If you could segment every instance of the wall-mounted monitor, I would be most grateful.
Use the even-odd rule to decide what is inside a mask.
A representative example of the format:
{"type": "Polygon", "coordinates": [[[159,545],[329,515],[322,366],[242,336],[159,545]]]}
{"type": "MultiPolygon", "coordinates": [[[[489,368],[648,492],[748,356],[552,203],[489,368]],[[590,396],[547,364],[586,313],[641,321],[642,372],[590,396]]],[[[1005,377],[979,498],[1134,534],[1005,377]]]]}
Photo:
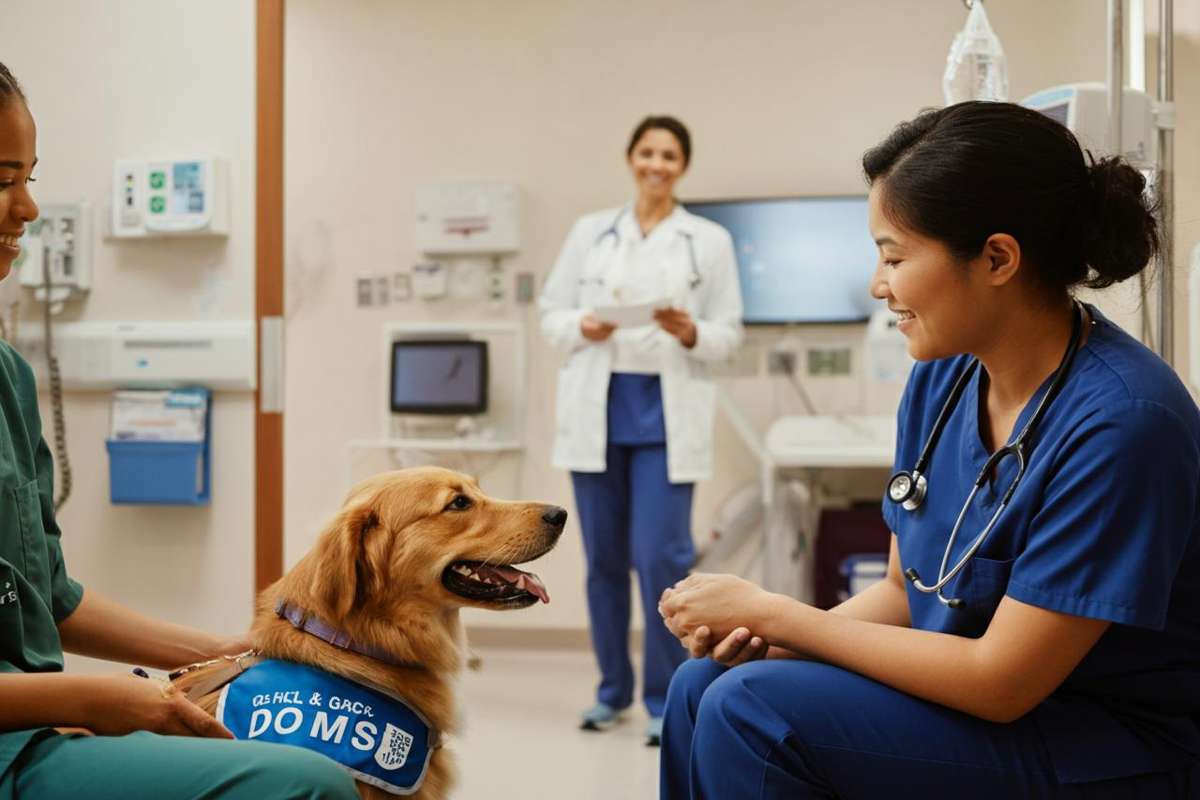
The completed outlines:
{"type": "Polygon", "coordinates": [[[744,308],[743,321],[748,324],[832,323],[865,322],[879,303],[869,296],[869,286],[879,255],[869,231],[866,195],[688,202],[684,204],[689,211],[719,223],[731,233],[734,242],[744,308]]]}
{"type": "Polygon", "coordinates": [[[488,408],[488,342],[463,339],[431,340],[393,340],[391,354],[390,406],[394,414],[483,414],[488,408]]]}

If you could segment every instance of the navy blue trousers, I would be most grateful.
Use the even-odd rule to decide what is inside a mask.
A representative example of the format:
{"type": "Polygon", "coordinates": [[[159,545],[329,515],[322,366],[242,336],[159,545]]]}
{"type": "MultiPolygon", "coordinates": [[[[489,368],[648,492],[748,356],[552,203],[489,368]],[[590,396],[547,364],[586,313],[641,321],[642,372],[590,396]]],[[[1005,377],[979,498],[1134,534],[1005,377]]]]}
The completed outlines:
{"type": "Polygon", "coordinates": [[[991,723],[899,692],[858,674],[817,662],[778,660],[752,662],[729,670],[707,658],[681,665],[671,683],[665,715],[660,780],[663,800],[766,798],[859,800],[890,797],[970,797],[974,800],[1025,798],[1192,798],[1200,789],[1193,774],[1154,774],[1092,784],[1059,785],[1035,724],[1027,717],[1009,724],[991,723]]]}
{"type": "Polygon", "coordinates": [[[693,484],[672,484],[667,481],[666,445],[619,445],[609,443],[605,473],[571,473],[586,555],[588,604],[592,642],[601,676],[596,699],[620,710],[633,703],[635,681],[628,648],[631,607],[631,568],[636,570],[645,623],[642,700],[651,717],[661,716],[672,673],[687,656],[679,642],[665,627],[656,609],[661,592],[686,576],[695,558],[690,526],[693,484]]]}

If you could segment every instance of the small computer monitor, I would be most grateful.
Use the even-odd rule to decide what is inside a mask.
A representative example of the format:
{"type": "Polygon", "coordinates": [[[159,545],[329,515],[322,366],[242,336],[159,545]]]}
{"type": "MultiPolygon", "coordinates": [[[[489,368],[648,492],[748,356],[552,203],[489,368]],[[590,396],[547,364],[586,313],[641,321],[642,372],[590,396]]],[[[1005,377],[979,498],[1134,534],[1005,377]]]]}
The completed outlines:
{"type": "Polygon", "coordinates": [[[484,414],[488,401],[488,356],[487,341],[459,340],[397,340],[392,342],[391,361],[390,404],[392,412],[399,414],[484,414]]]}
{"type": "Polygon", "coordinates": [[[879,257],[869,230],[867,197],[843,196],[685,202],[687,210],[725,226],[733,237],[743,303],[743,321],[748,324],[836,323],[865,322],[879,304],[869,296],[869,285],[879,257]]]}

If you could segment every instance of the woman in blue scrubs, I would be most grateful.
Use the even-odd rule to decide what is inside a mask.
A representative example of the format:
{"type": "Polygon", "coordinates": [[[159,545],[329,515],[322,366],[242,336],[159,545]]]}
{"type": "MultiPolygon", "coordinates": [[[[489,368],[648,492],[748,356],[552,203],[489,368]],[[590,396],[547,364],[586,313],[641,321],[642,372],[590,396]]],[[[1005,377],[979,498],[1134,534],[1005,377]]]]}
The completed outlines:
{"type": "MultiPolygon", "coordinates": [[[[348,800],[359,797],[351,778],[329,759],[301,748],[233,740],[229,731],[165,683],[131,674],[78,675],[63,673],[63,651],[166,669],[249,649],[245,638],[222,639],[204,632],[147,618],[77,584],[67,573],[52,496],[53,463],[41,429],[32,368],[6,343],[0,340],[0,800],[85,797],[90,800],[233,799],[348,800]]],[[[38,208],[30,192],[36,157],[36,128],[20,87],[7,68],[0,63],[0,279],[7,277],[20,250],[18,242],[26,225],[38,217],[38,208]]]]}
{"type": "Polygon", "coordinates": [[[571,472],[587,565],[587,595],[593,645],[601,675],[595,703],[582,713],[582,728],[596,730],[610,726],[634,699],[634,676],[628,650],[631,567],[636,570],[645,619],[643,702],[649,717],[647,743],[659,743],[662,710],[672,672],[686,657],[655,611],[660,592],[684,577],[694,561],[690,518],[694,483],[711,475],[715,391],[707,364],[729,358],[741,340],[741,302],[732,238],[722,226],[688,212],[677,201],[673,190],[691,162],[691,137],[685,126],[673,117],[651,116],[635,127],[625,155],[638,192],[633,203],[583,215],[572,228],[540,298],[543,334],[567,355],[557,382],[557,420],[552,463],[571,472]],[[619,327],[597,316],[601,308],[640,306],[654,308],[654,315],[619,327]]]}
{"type": "Polygon", "coordinates": [[[1196,798],[1200,788],[1200,412],[1172,369],[1093,307],[1073,301],[1075,286],[1104,287],[1140,273],[1158,246],[1158,233],[1139,173],[1119,160],[1086,158],[1070,131],[1042,115],[1009,103],[965,103],[922,114],[901,126],[863,158],[870,189],[870,226],[881,256],[871,291],[895,312],[916,364],[899,407],[896,470],[912,471],[935,430],[929,456],[920,466],[928,491],[914,511],[885,498],[883,513],[894,534],[887,578],[827,613],[729,576],[695,574],[664,593],[660,605],[668,626],[697,657],[677,672],[669,689],[662,759],[663,798],[861,798],[960,795],[975,798],[1196,798]],[[1013,457],[984,474],[973,502],[962,511],[989,456],[1019,436],[1035,420],[1024,440],[1029,462],[1010,501],[988,529],[1018,471],[1013,457]],[[938,593],[926,592],[957,565],[986,530],[978,550],[938,593]],[[951,390],[977,358],[954,403],[951,390]],[[946,554],[961,511],[961,530],[946,554]]]}

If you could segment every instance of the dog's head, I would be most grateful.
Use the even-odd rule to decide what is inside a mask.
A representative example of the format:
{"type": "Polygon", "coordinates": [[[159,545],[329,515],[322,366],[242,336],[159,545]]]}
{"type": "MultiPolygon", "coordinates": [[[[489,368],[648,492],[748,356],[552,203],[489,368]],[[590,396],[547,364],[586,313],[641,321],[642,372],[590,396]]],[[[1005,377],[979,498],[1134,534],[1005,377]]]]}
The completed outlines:
{"type": "Polygon", "coordinates": [[[540,558],[556,544],[568,515],[563,508],[545,504],[498,501],[485,495],[473,478],[441,468],[418,468],[379,474],[357,485],[307,558],[306,572],[313,598],[336,619],[347,618],[352,612],[385,617],[405,604],[437,611],[472,606],[494,609],[524,608],[549,597],[540,579],[513,566],[540,558]]]}

